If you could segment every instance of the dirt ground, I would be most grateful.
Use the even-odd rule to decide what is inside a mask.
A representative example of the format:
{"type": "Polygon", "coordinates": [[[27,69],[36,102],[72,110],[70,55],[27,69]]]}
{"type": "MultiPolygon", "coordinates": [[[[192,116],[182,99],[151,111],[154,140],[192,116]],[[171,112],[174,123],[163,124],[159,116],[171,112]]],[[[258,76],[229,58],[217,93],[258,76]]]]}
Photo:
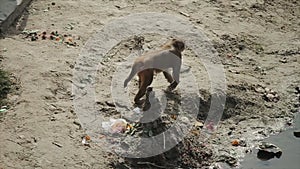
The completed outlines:
{"type": "MultiPolygon", "coordinates": [[[[17,86],[7,98],[10,103],[8,111],[0,115],[1,134],[0,151],[0,168],[126,168],[131,165],[135,168],[174,168],[175,166],[185,168],[203,168],[211,166],[218,168],[218,162],[237,167],[245,154],[258,144],[261,139],[281,131],[285,128],[292,125],[295,113],[299,111],[299,101],[295,89],[300,83],[300,0],[258,0],[240,1],[216,0],[194,1],[190,0],[172,1],[118,1],[72,0],[58,1],[34,0],[25,13],[4,38],[0,40],[1,68],[11,73],[12,80],[17,86]],[[222,120],[215,134],[203,144],[199,142],[197,134],[191,133],[177,148],[175,158],[173,150],[164,154],[165,163],[157,164],[157,157],[133,163],[128,159],[124,159],[106,151],[100,145],[91,143],[91,147],[82,145],[81,141],[85,133],[78,123],[77,117],[73,107],[72,80],[74,65],[86,41],[112,19],[138,12],[157,12],[166,13],[188,20],[205,33],[218,52],[225,69],[227,84],[227,98],[222,120]],[[53,31],[73,39],[67,43],[63,43],[58,40],[41,40],[41,36],[35,41],[20,32],[24,30],[33,30],[46,31],[48,35],[53,31]],[[232,146],[230,141],[237,139],[243,142],[240,146],[232,146]]],[[[192,67],[196,60],[193,53],[188,49],[182,54],[197,75],[201,97],[201,105],[198,120],[203,123],[210,104],[210,96],[208,78],[204,67],[192,67]]],[[[104,57],[113,58],[102,63],[107,69],[98,72],[99,82],[109,86],[112,74],[109,70],[114,70],[115,63],[130,53],[129,47],[133,39],[128,39],[117,46],[104,57]]],[[[110,88],[102,88],[98,86],[97,104],[99,111],[110,113],[114,116],[118,116],[115,110],[106,102],[111,102],[110,95],[110,88]]],[[[151,49],[161,44],[168,37],[146,34],[144,47],[151,49]]]]}

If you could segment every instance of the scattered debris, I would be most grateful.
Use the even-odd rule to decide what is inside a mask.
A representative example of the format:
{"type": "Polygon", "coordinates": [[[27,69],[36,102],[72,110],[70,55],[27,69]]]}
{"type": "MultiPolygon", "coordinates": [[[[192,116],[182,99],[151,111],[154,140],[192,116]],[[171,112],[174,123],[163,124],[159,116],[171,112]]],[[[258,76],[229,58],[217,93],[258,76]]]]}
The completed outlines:
{"type": "Polygon", "coordinates": [[[0,113],[6,112],[7,110],[7,106],[2,106],[0,110],[0,113]]]}
{"type": "Polygon", "coordinates": [[[116,107],[114,103],[107,101],[105,101],[105,104],[110,107],[116,107]]]}
{"type": "Polygon", "coordinates": [[[236,139],[234,139],[231,143],[232,146],[239,146],[240,141],[236,139]]]}
{"type": "Polygon", "coordinates": [[[279,97],[277,93],[277,92],[274,91],[270,89],[266,88],[265,87],[265,92],[263,96],[263,97],[266,101],[273,102],[278,102],[279,101],[279,97]]]}
{"type": "Polygon", "coordinates": [[[56,142],[52,142],[52,144],[56,145],[58,147],[62,148],[64,146],[56,142]]]}
{"type": "Polygon", "coordinates": [[[91,139],[90,136],[87,135],[83,137],[82,140],[82,144],[86,146],[90,146],[89,141],[90,143],[91,139]]]}
{"type": "Polygon", "coordinates": [[[163,166],[160,166],[156,164],[149,162],[137,162],[137,164],[143,165],[147,164],[146,165],[152,166],[158,168],[167,168],[163,166]]]}
{"type": "Polygon", "coordinates": [[[219,156],[217,160],[217,162],[224,162],[228,164],[228,165],[232,167],[237,165],[238,160],[235,158],[228,154],[223,154],[219,156]]]}
{"type": "Polygon", "coordinates": [[[29,36],[34,35],[38,35],[36,34],[40,31],[38,30],[25,30],[21,33],[29,36]]]}
{"type": "Polygon", "coordinates": [[[245,141],[246,140],[237,139],[235,139],[231,141],[231,145],[233,146],[237,146],[246,147],[247,145],[245,141]]]}
{"type": "Polygon", "coordinates": [[[263,87],[259,85],[260,86],[255,87],[254,90],[258,93],[263,94],[265,91],[264,87],[263,87]]]}
{"type": "MultiPolygon", "coordinates": [[[[180,167],[183,168],[206,168],[211,164],[214,157],[213,154],[211,147],[200,142],[199,141],[199,137],[195,137],[191,135],[190,135],[183,139],[183,141],[177,146],[178,148],[179,154],[180,156],[179,161],[181,165],[180,167]]],[[[170,167],[173,168],[177,168],[175,167],[170,167]]],[[[174,153],[171,154],[174,155],[174,153]]]]}
{"type": "Polygon", "coordinates": [[[122,119],[110,119],[110,121],[108,122],[102,122],[102,128],[111,133],[124,133],[126,131],[128,124],[126,120],[122,119]]]}
{"type": "Polygon", "coordinates": [[[80,119],[75,119],[73,122],[73,123],[81,128],[81,124],[79,120],[80,119]]]}
{"type": "MultiPolygon", "coordinates": [[[[54,40],[58,42],[64,43],[70,46],[78,46],[76,42],[74,41],[75,37],[71,35],[67,35],[65,34],[63,35],[58,33],[58,31],[53,31],[49,34],[48,35],[46,31],[41,32],[43,33],[38,33],[41,31],[37,30],[26,30],[22,32],[25,37],[26,38],[30,38],[32,42],[33,41],[37,41],[38,39],[45,40],[49,39],[50,40],[54,40]]],[[[80,37],[76,38],[79,39],[79,38],[80,37]]]]}
{"type": "Polygon", "coordinates": [[[240,72],[236,70],[231,70],[230,68],[229,72],[236,74],[240,74],[240,72]]]}
{"type": "Polygon", "coordinates": [[[136,36],[135,34],[134,39],[134,46],[135,47],[131,48],[139,51],[143,51],[144,50],[143,47],[145,40],[146,39],[142,36],[136,36]]]}
{"type": "Polygon", "coordinates": [[[279,60],[281,63],[287,63],[288,61],[286,57],[283,58],[279,60]]]}
{"type": "Polygon", "coordinates": [[[64,27],[65,30],[69,30],[67,29],[72,30],[73,30],[75,26],[75,23],[69,23],[69,25],[68,23],[66,27],[64,27]]]}
{"type": "Polygon", "coordinates": [[[247,147],[247,144],[245,140],[241,139],[240,141],[239,139],[239,146],[243,147],[247,147]]]}
{"type": "Polygon", "coordinates": [[[202,122],[196,121],[194,124],[194,126],[198,129],[202,128],[204,124],[202,122]]]}
{"type": "Polygon", "coordinates": [[[300,87],[297,86],[296,88],[295,86],[296,94],[300,94],[300,87]]]}
{"type": "Polygon", "coordinates": [[[264,100],[268,101],[269,102],[275,102],[275,103],[279,101],[280,99],[279,95],[278,94],[278,93],[273,90],[268,88],[261,85],[255,85],[253,88],[255,92],[260,93],[258,94],[262,94],[264,100]]]}
{"type": "Polygon", "coordinates": [[[3,52],[7,52],[7,48],[4,48],[0,51],[3,52]]]}
{"type": "Polygon", "coordinates": [[[178,115],[174,114],[172,114],[170,115],[171,119],[176,120],[178,115]]]}
{"type": "Polygon", "coordinates": [[[226,58],[230,59],[233,58],[233,54],[232,53],[228,53],[226,56],[226,58]]]}
{"type": "Polygon", "coordinates": [[[184,12],[180,11],[179,13],[184,16],[189,17],[190,17],[190,15],[184,12]]]}
{"type": "Polygon", "coordinates": [[[273,144],[265,142],[262,142],[259,146],[258,150],[259,150],[257,154],[257,158],[258,158],[265,161],[266,160],[267,160],[271,159],[275,157],[280,158],[282,154],[282,150],[280,148],[273,144]]]}

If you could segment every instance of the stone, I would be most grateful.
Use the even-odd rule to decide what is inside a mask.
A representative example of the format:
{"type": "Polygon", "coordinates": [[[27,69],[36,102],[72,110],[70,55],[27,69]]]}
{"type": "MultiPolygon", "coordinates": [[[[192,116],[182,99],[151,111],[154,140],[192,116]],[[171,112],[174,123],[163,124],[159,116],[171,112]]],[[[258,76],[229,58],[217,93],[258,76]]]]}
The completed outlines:
{"type": "Polygon", "coordinates": [[[294,136],[298,138],[300,137],[300,130],[295,130],[294,132],[294,136]]]}
{"type": "Polygon", "coordinates": [[[282,154],[282,150],[280,148],[273,144],[265,142],[262,142],[259,146],[258,150],[257,157],[258,158],[261,160],[265,161],[271,159],[275,157],[278,158],[280,158],[282,154]]]}

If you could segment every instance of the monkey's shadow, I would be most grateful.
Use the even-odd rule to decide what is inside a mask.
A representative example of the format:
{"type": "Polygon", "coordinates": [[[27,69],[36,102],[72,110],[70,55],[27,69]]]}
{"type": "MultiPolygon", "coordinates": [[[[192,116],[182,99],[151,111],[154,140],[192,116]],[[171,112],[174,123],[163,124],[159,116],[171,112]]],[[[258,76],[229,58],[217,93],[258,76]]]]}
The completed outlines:
{"type": "Polygon", "coordinates": [[[167,115],[173,116],[173,117],[178,115],[179,109],[181,102],[181,95],[176,92],[170,92],[166,90],[162,90],[164,91],[166,97],[160,96],[159,96],[153,91],[152,87],[147,87],[146,97],[143,105],[137,107],[141,108],[143,110],[143,114],[141,118],[140,117],[140,121],[145,127],[153,129],[152,125],[153,125],[160,130],[153,133],[154,134],[159,134],[169,127],[165,125],[164,121],[167,115]],[[165,106],[162,105],[164,104],[165,106]]]}
{"type": "MultiPolygon", "coordinates": [[[[181,99],[181,97],[179,93],[175,91],[172,92],[164,91],[166,97],[158,96],[153,90],[149,89],[146,96],[145,103],[139,108],[143,108],[143,114],[140,120],[142,127],[143,132],[139,133],[139,137],[150,138],[154,136],[158,135],[164,132],[170,128],[178,115],[181,99]],[[162,102],[165,102],[166,107],[165,108],[162,106],[162,102]]],[[[114,168],[127,168],[128,164],[130,167],[137,168],[143,167],[150,168],[156,168],[155,165],[170,168],[174,167],[171,161],[175,160],[180,156],[176,147],[168,151],[158,155],[152,157],[144,158],[125,158],[125,161],[122,163],[112,164],[114,168]]],[[[131,146],[135,146],[135,151],[143,151],[142,154],[152,154],[154,150],[163,149],[163,145],[159,142],[151,145],[146,143],[141,142],[141,143],[131,146]]],[[[178,143],[177,135],[176,135],[178,131],[174,131],[172,134],[165,138],[166,145],[173,145],[174,142],[178,143]]],[[[138,152],[135,153],[139,154],[138,152]]]]}

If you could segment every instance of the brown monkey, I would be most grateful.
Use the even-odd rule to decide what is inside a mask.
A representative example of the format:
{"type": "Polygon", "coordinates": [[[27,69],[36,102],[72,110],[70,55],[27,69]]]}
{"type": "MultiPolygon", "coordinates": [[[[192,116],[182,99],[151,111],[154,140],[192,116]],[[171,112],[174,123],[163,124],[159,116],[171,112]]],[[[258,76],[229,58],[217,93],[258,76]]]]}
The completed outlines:
{"type": "Polygon", "coordinates": [[[139,90],[134,99],[134,103],[140,103],[140,98],[144,96],[146,92],[147,87],[150,86],[153,80],[154,73],[162,72],[169,83],[168,90],[172,90],[176,88],[179,82],[179,78],[180,70],[182,62],[181,58],[182,56],[181,54],[185,48],[185,43],[181,40],[173,39],[161,47],[161,49],[151,52],[145,54],[137,58],[134,62],[131,71],[129,75],[124,82],[124,87],[127,87],[128,82],[133,78],[135,74],[138,74],[139,80],[139,90]],[[167,69],[172,68],[172,75],[168,73],[167,69]]]}

